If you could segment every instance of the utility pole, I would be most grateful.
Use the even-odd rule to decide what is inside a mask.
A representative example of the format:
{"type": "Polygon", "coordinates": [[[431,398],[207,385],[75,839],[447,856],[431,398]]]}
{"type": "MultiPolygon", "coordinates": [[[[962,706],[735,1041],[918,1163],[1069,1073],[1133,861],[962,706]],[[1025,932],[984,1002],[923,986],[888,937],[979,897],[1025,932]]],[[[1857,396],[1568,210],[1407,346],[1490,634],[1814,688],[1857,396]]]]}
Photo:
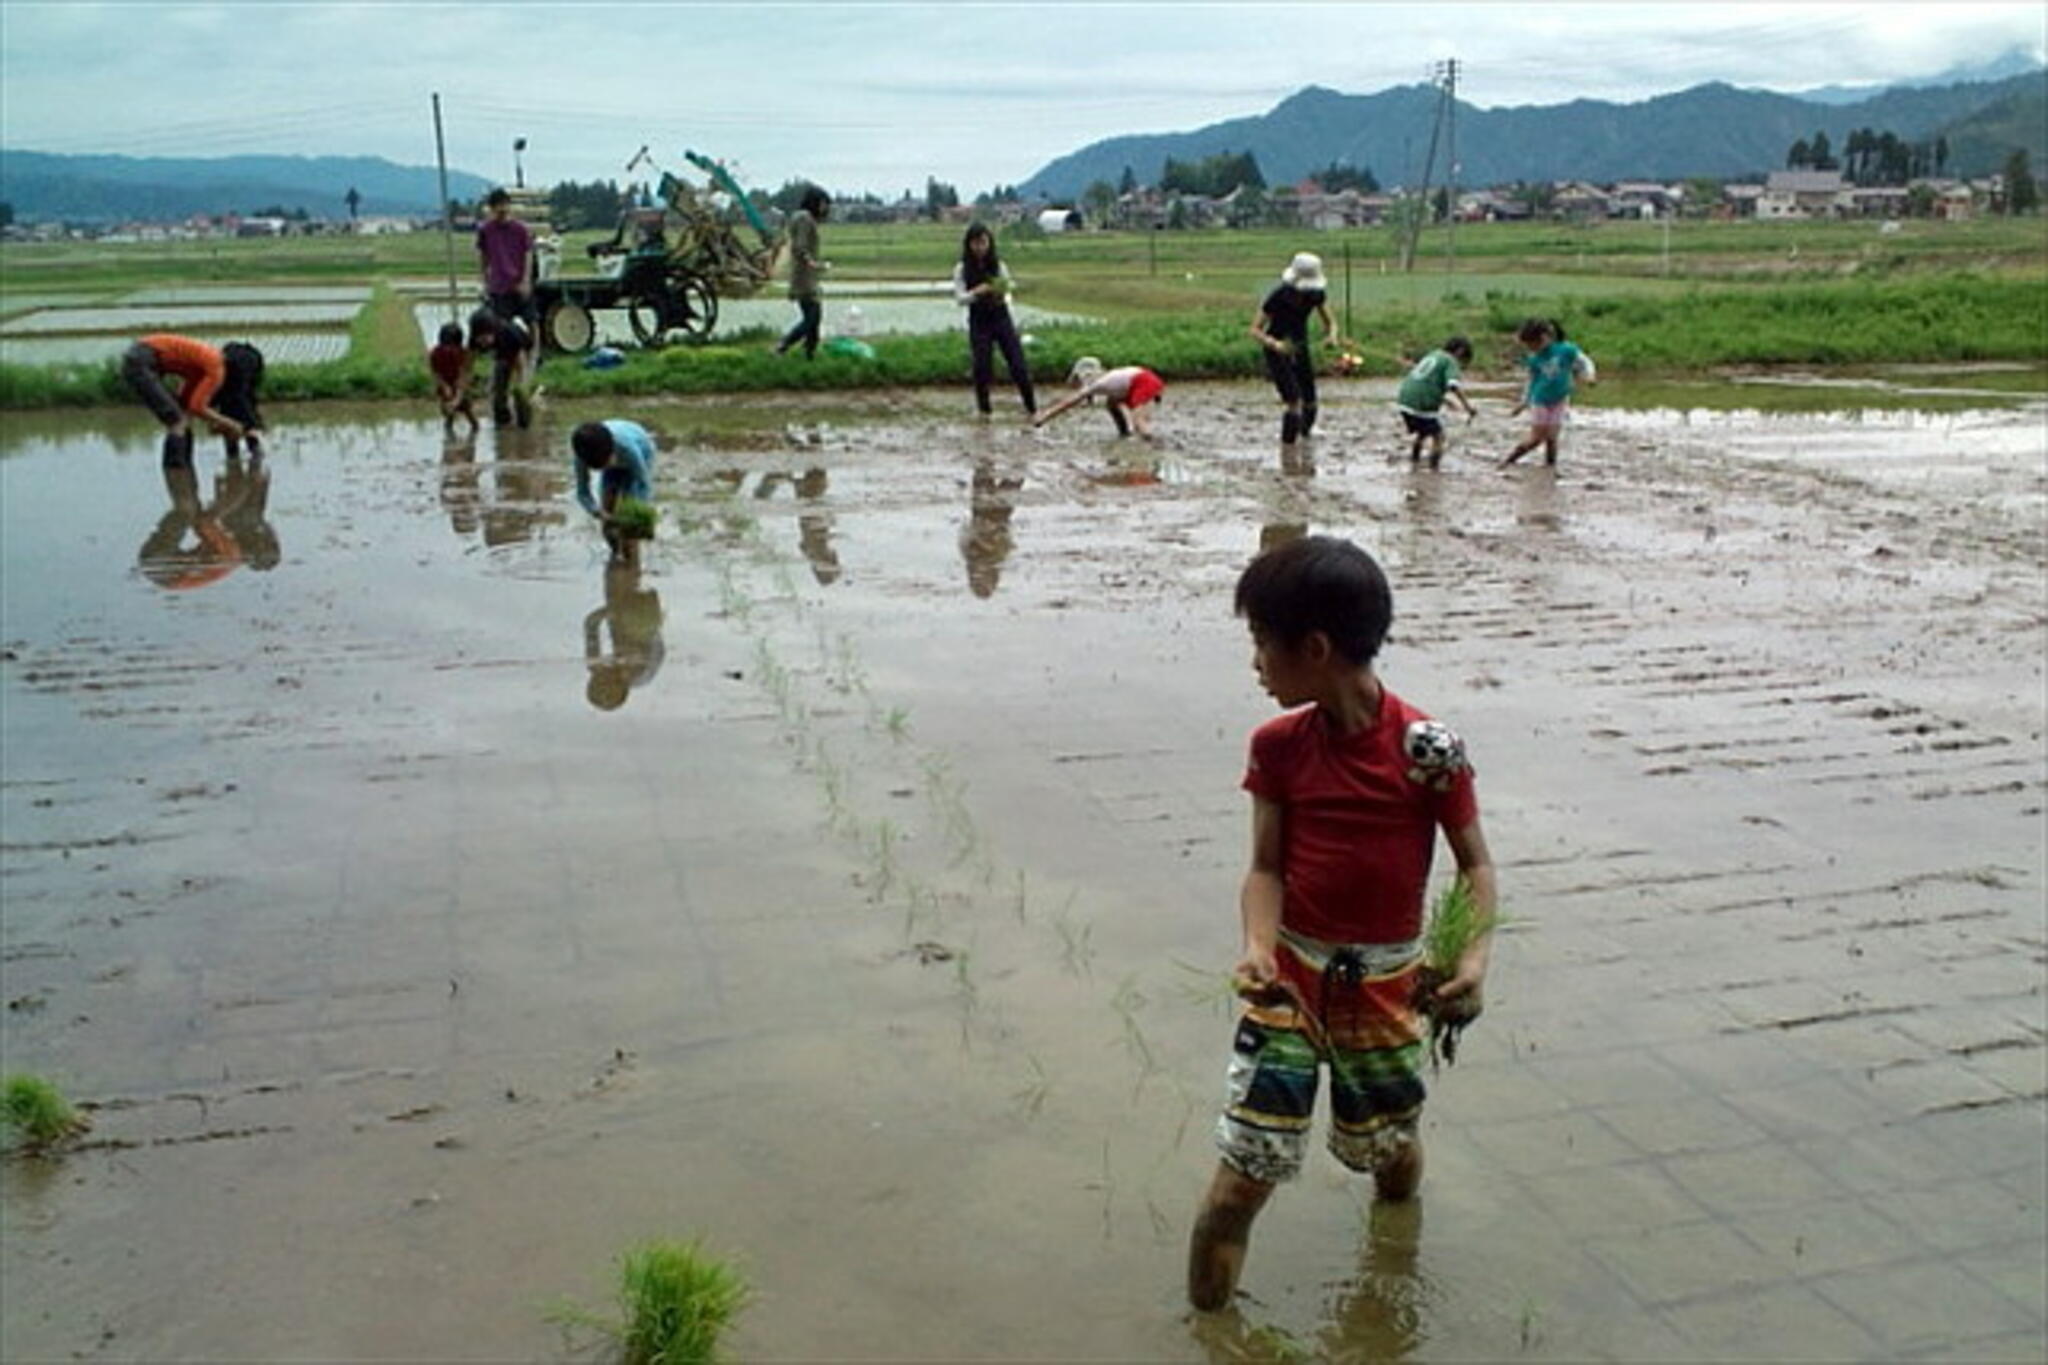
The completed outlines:
{"type": "Polygon", "coordinates": [[[1429,193],[1437,148],[1445,127],[1447,106],[1444,94],[1444,81],[1445,63],[1438,63],[1432,72],[1432,84],[1436,85],[1439,91],[1429,146],[1424,165],[1419,211],[1412,216],[1407,240],[1402,252],[1402,268],[1405,274],[1412,271],[1422,229],[1431,212],[1429,193]]]}
{"type": "Polygon", "coordinates": [[[460,306],[457,287],[454,242],[453,210],[448,191],[446,161],[440,100],[437,91],[431,96],[439,173],[439,191],[441,200],[448,273],[448,305],[450,322],[460,322],[460,306]]]}
{"type": "Polygon", "coordinates": [[[1448,172],[1447,205],[1447,277],[1455,275],[1455,229],[1458,215],[1457,192],[1458,165],[1455,132],[1456,91],[1460,63],[1455,57],[1443,62],[1444,100],[1447,112],[1448,172]]]}

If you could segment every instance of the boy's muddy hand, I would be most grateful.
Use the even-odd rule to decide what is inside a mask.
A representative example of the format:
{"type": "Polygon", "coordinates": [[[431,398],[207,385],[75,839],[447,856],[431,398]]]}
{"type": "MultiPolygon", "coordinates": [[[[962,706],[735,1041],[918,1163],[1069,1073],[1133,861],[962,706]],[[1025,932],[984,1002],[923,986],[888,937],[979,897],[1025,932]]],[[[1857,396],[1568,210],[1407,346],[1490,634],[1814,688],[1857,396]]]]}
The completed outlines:
{"type": "Polygon", "coordinates": [[[1483,1011],[1483,966],[1462,965],[1457,973],[1434,991],[1435,1013],[1443,1021],[1464,1024],[1477,1019],[1483,1011]]]}
{"type": "Polygon", "coordinates": [[[1278,968],[1272,952],[1251,951],[1239,960],[1233,971],[1233,988],[1239,997],[1255,1004],[1267,1004],[1276,1003],[1285,998],[1285,992],[1279,983],[1278,968]]]}

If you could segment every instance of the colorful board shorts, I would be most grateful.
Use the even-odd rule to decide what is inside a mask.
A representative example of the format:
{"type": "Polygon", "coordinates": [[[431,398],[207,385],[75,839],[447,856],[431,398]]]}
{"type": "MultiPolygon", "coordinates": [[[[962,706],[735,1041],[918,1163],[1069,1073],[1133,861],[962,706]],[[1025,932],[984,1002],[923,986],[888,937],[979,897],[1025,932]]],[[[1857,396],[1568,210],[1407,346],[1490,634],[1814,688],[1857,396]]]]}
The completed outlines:
{"type": "Polygon", "coordinates": [[[1237,1024],[1228,1076],[1228,1098],[1214,1135],[1223,1160],[1242,1175],[1268,1184],[1298,1175],[1305,1153],[1322,1066],[1329,1069],[1332,1098],[1328,1149],[1345,1167],[1367,1173],[1413,1141],[1426,1090],[1421,1076],[1424,1024],[1411,999],[1422,960],[1418,943],[1339,946],[1283,931],[1276,953],[1286,999],[1276,1004],[1248,1004],[1237,1024]]]}
{"type": "Polygon", "coordinates": [[[1554,433],[1560,431],[1566,423],[1570,408],[1569,400],[1561,400],[1553,404],[1532,405],[1528,410],[1532,430],[1554,433]]]}
{"type": "Polygon", "coordinates": [[[1165,386],[1159,376],[1148,369],[1143,369],[1131,380],[1124,402],[1128,407],[1137,408],[1160,397],[1165,386]]]}

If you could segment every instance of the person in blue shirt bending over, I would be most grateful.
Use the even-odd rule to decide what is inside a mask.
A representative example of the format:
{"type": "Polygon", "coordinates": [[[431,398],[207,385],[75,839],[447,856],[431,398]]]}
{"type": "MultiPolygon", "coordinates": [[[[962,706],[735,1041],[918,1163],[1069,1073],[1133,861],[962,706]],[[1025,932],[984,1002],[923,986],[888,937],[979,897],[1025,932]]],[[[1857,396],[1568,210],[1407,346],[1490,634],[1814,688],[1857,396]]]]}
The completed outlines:
{"type": "Polygon", "coordinates": [[[621,500],[629,498],[648,503],[652,502],[652,468],[656,449],[649,431],[637,423],[620,418],[581,424],[571,434],[577,500],[587,511],[600,519],[613,562],[629,562],[635,558],[636,541],[622,528],[617,514],[621,500]],[[598,490],[592,494],[591,474],[598,474],[598,490]]]}

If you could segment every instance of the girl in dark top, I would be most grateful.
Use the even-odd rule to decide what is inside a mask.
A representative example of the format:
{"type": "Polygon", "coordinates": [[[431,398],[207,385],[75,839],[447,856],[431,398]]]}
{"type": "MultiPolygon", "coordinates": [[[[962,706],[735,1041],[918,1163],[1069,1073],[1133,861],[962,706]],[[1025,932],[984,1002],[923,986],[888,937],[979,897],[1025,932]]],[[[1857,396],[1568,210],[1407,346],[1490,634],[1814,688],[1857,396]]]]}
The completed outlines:
{"type": "Polygon", "coordinates": [[[1036,415],[1034,388],[1007,301],[1013,283],[999,259],[991,231],[986,225],[976,221],[968,227],[963,238],[961,258],[952,278],[955,300],[967,309],[971,357],[977,409],[986,417],[991,411],[992,350],[999,346],[1012,382],[1016,385],[1027,415],[1036,415]]]}
{"type": "Polygon", "coordinates": [[[1339,335],[1326,305],[1326,280],[1319,256],[1300,252],[1282,273],[1281,283],[1264,298],[1249,331],[1265,350],[1267,370],[1285,407],[1281,431],[1283,451],[1292,447],[1298,438],[1310,436],[1318,413],[1314,367],[1309,345],[1308,322],[1311,314],[1321,319],[1327,344],[1337,345],[1339,335]]]}

